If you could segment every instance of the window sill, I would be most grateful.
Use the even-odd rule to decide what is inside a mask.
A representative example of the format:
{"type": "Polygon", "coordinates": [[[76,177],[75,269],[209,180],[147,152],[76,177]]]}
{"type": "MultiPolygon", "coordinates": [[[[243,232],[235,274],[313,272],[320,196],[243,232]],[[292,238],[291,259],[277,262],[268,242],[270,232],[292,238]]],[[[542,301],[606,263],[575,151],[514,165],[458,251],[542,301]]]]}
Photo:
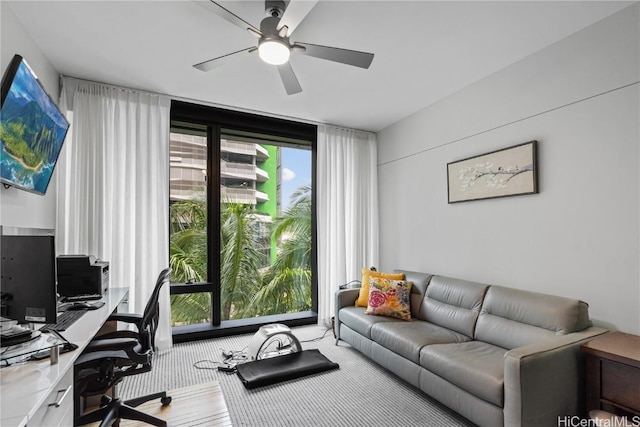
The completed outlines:
{"type": "Polygon", "coordinates": [[[256,332],[261,326],[274,323],[280,323],[290,326],[297,326],[308,325],[317,323],[317,313],[310,311],[304,312],[265,316],[243,319],[222,321],[219,326],[214,326],[210,324],[200,324],[172,327],[173,342],[176,343],[234,335],[252,333],[256,332]]]}

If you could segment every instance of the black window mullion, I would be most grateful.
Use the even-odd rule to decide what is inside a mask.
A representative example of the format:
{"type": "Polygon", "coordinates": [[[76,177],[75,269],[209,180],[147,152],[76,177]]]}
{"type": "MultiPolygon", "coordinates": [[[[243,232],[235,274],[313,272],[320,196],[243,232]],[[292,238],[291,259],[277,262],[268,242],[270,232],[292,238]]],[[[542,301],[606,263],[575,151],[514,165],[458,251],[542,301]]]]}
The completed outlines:
{"type": "Polygon", "coordinates": [[[312,259],[311,263],[312,267],[312,280],[311,284],[312,288],[312,299],[311,310],[316,313],[318,312],[318,272],[317,241],[317,214],[316,216],[317,202],[317,178],[316,174],[317,162],[317,135],[313,135],[311,140],[312,148],[312,158],[311,165],[312,169],[311,173],[312,187],[313,190],[311,195],[312,211],[312,240],[313,244],[311,249],[312,253],[312,259]]]}
{"type": "Polygon", "coordinates": [[[220,236],[220,202],[221,198],[220,171],[220,149],[221,129],[219,125],[209,126],[208,133],[208,144],[209,148],[208,153],[207,191],[208,215],[208,251],[209,255],[208,270],[208,281],[213,283],[213,291],[211,300],[212,318],[211,316],[213,326],[219,326],[221,322],[221,285],[220,281],[221,273],[221,266],[220,255],[221,251],[220,236]]]}
{"type": "Polygon", "coordinates": [[[186,284],[176,283],[172,283],[170,287],[170,295],[177,295],[199,293],[212,292],[213,287],[211,283],[206,282],[204,283],[192,283],[186,284]]]}

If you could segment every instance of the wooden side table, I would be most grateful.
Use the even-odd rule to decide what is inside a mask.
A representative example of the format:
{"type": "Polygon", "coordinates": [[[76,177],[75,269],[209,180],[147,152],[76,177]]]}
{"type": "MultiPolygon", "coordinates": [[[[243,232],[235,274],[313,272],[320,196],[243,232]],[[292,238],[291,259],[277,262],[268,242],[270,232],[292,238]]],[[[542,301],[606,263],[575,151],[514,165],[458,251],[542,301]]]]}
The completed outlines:
{"type": "Polygon", "coordinates": [[[586,354],[586,412],[599,409],[620,415],[631,415],[640,416],[640,336],[619,332],[613,332],[598,337],[582,345],[580,350],[586,354]]]}

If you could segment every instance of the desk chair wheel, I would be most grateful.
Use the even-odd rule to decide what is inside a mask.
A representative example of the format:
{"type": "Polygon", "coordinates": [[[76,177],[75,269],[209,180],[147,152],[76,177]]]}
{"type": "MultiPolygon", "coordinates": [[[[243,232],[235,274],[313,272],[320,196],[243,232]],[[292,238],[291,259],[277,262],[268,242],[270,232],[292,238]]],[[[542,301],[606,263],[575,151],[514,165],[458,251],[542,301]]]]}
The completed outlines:
{"type": "Polygon", "coordinates": [[[163,407],[168,405],[172,402],[172,398],[171,396],[168,396],[161,398],[161,403],[163,407]]]}

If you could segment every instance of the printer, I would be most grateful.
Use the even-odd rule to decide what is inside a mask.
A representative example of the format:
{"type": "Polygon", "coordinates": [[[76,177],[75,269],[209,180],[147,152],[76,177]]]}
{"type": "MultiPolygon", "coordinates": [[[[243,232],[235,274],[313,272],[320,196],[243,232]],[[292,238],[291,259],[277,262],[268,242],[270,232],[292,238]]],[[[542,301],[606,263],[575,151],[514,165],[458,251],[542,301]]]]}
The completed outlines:
{"type": "Polygon", "coordinates": [[[109,282],[109,262],[98,260],[95,256],[85,255],[60,255],[57,258],[58,295],[65,297],[71,297],[83,295],[102,295],[107,290],[109,282]]]}

